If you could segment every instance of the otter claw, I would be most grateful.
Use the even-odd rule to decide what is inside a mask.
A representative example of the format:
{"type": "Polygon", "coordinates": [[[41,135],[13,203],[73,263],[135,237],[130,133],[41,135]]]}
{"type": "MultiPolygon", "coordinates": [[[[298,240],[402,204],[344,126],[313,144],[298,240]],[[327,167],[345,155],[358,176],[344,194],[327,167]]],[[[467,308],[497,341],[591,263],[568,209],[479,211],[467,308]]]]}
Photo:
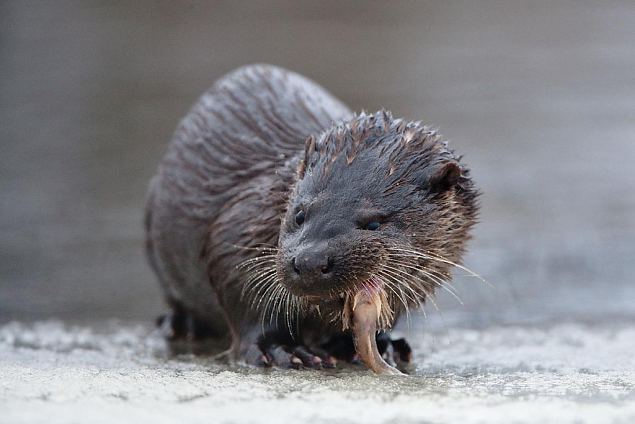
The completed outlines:
{"type": "Polygon", "coordinates": [[[247,365],[258,367],[266,367],[271,365],[268,358],[258,345],[254,343],[248,347],[243,356],[244,360],[247,365]]]}
{"type": "Polygon", "coordinates": [[[300,359],[303,365],[309,368],[322,368],[322,363],[323,363],[322,359],[318,356],[314,354],[305,347],[303,346],[296,346],[292,352],[296,357],[300,359]]]}
{"type": "Polygon", "coordinates": [[[312,348],[312,350],[321,360],[323,368],[335,368],[337,364],[337,360],[334,356],[324,349],[320,348],[312,348]]]}
{"type": "Polygon", "coordinates": [[[322,359],[318,356],[314,354],[306,347],[299,345],[292,348],[279,346],[270,347],[267,351],[267,356],[271,358],[272,365],[282,368],[295,368],[293,369],[309,368],[313,369],[318,368],[322,368],[322,359]]]}
{"type": "Polygon", "coordinates": [[[291,348],[281,345],[274,345],[261,346],[254,344],[248,348],[244,354],[244,360],[247,365],[259,367],[272,367],[298,369],[305,368],[318,369],[324,367],[330,367],[330,362],[324,360],[317,355],[311,352],[308,348],[299,345],[291,348]]]}
{"type": "Polygon", "coordinates": [[[302,361],[298,358],[292,354],[286,351],[280,346],[275,346],[268,348],[266,354],[269,359],[271,364],[281,368],[292,368],[299,369],[302,365],[302,361]]]}

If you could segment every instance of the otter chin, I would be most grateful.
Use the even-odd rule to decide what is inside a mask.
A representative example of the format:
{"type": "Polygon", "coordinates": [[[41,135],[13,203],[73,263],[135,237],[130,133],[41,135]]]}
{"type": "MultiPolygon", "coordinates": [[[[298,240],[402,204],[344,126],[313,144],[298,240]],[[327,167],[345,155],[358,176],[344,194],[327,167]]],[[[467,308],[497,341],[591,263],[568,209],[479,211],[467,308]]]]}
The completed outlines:
{"type": "Polygon", "coordinates": [[[395,118],[387,111],[354,113],[318,85],[294,73],[264,64],[242,68],[222,79],[205,94],[180,125],[151,186],[146,217],[148,255],[172,309],[170,335],[177,338],[188,332],[177,325],[185,317],[204,333],[230,336],[230,356],[261,365],[308,366],[324,365],[334,357],[358,357],[375,373],[398,374],[385,347],[392,346],[394,357],[410,358],[408,345],[387,336],[404,312],[420,307],[451,279],[451,269],[459,265],[478,213],[477,196],[468,168],[435,130],[419,122],[395,118]]]}

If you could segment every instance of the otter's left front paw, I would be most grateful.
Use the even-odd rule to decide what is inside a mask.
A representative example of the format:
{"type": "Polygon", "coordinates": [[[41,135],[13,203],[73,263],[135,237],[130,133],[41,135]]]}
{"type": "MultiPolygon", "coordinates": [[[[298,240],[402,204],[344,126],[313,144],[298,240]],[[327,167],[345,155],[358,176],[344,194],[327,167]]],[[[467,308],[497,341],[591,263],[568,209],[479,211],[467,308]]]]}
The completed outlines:
{"type": "Polygon", "coordinates": [[[409,344],[404,338],[396,339],[392,339],[389,333],[383,332],[377,334],[376,339],[378,350],[384,359],[390,363],[397,365],[399,368],[404,367],[411,363],[412,359],[412,350],[409,344]]]}
{"type": "Polygon", "coordinates": [[[399,339],[395,339],[391,340],[391,344],[393,349],[395,360],[396,362],[409,363],[412,361],[412,350],[409,344],[403,337],[399,339]]]}

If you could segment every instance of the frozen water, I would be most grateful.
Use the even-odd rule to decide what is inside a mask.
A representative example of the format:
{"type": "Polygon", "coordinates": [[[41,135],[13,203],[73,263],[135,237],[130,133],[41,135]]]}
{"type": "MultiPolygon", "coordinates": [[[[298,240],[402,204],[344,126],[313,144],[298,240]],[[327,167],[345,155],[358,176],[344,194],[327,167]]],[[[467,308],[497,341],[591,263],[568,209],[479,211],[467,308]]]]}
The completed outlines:
{"type": "Polygon", "coordinates": [[[207,356],[172,354],[159,334],[144,326],[116,323],[97,329],[49,321],[32,324],[10,323],[0,327],[0,422],[12,423],[125,422],[212,422],[216,423],[323,422],[415,422],[508,423],[513,422],[574,423],[635,423],[635,326],[565,324],[541,328],[521,326],[495,327],[480,330],[451,328],[426,331],[426,337],[415,337],[416,368],[410,377],[377,377],[361,367],[342,366],[336,370],[264,370],[219,364],[207,356]]]}

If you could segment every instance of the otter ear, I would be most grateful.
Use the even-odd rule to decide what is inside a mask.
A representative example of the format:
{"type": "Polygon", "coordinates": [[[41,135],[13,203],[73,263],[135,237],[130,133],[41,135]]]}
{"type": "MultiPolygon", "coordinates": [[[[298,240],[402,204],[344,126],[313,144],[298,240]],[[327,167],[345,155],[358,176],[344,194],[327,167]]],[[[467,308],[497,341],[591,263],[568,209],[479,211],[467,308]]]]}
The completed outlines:
{"type": "Polygon", "coordinates": [[[457,162],[452,161],[440,164],[433,170],[428,183],[432,191],[437,192],[444,192],[457,185],[461,176],[461,168],[457,162]]]}

